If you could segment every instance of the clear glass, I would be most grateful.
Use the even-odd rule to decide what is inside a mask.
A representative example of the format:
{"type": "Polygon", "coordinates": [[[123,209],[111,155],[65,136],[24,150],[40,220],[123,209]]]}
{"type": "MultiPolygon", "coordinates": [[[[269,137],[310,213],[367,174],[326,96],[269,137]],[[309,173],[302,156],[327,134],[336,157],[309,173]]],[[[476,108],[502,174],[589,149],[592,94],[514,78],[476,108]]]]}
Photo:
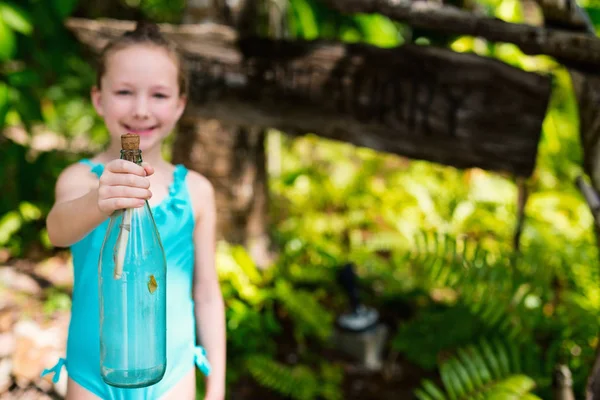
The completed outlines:
{"type": "MultiPolygon", "coordinates": [[[[166,262],[163,248],[150,207],[147,202],[144,207],[117,211],[111,216],[100,254],[99,268],[100,322],[100,358],[102,379],[109,385],[125,388],[137,388],[152,385],[161,380],[166,370],[166,262]]],[[[131,151],[121,151],[121,157],[141,164],[141,152],[137,151],[137,156],[132,158],[131,151]]]]}

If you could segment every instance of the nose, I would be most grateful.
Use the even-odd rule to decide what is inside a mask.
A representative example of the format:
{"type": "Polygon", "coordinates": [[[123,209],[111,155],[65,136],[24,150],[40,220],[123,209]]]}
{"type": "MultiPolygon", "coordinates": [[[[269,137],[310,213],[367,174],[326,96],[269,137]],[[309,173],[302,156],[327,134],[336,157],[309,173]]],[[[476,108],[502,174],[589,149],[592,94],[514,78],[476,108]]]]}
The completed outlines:
{"type": "Polygon", "coordinates": [[[134,107],[134,117],[141,119],[147,118],[149,115],[148,102],[145,96],[136,96],[134,107]]]}

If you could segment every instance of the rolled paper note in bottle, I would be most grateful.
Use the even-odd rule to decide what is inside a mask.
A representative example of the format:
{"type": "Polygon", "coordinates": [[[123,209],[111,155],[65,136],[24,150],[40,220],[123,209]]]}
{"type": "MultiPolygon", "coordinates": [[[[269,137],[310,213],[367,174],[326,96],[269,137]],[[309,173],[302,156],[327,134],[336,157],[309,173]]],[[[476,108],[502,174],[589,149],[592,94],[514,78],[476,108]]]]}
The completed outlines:
{"type": "MultiPolygon", "coordinates": [[[[144,207],[118,210],[111,215],[100,253],[99,266],[100,322],[100,373],[105,382],[110,385],[125,388],[135,388],[149,386],[161,380],[166,369],[166,259],[158,230],[154,221],[151,208],[146,200],[144,207]]],[[[139,148],[139,135],[127,134],[121,137],[122,148],[120,158],[140,165],[142,161],[142,152],[139,148]]]]}

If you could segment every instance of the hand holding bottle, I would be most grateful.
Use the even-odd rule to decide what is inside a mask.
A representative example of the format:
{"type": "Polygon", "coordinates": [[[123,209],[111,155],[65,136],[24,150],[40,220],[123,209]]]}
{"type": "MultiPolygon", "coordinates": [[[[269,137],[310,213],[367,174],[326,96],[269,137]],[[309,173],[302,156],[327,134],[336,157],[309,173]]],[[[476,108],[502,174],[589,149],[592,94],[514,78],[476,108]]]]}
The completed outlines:
{"type": "Polygon", "coordinates": [[[108,216],[112,214],[116,210],[128,208],[138,208],[143,206],[146,200],[153,196],[149,189],[150,183],[146,177],[154,173],[153,168],[147,163],[137,164],[132,162],[120,159],[116,159],[106,164],[104,171],[99,181],[98,196],[98,207],[100,211],[108,216]]]}

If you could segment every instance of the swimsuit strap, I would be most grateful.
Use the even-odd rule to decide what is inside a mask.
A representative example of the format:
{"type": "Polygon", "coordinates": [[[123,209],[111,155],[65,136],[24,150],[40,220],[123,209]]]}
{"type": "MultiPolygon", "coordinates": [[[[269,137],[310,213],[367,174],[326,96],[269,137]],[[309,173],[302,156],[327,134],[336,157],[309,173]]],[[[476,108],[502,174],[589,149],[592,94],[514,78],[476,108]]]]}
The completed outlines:
{"type": "Polygon", "coordinates": [[[90,166],[90,170],[93,174],[94,173],[99,179],[102,174],[104,170],[104,165],[100,163],[96,163],[88,159],[80,159],[79,162],[86,165],[90,166]]]}
{"type": "Polygon", "coordinates": [[[56,383],[58,382],[60,378],[60,374],[63,366],[66,366],[66,359],[60,357],[58,361],[52,368],[48,369],[44,369],[40,376],[43,377],[46,375],[50,373],[54,373],[52,380],[55,384],[56,383]]]}
{"type": "Polygon", "coordinates": [[[201,346],[194,346],[194,360],[196,365],[205,376],[209,376],[211,371],[211,367],[207,358],[205,349],[201,346]]]}

